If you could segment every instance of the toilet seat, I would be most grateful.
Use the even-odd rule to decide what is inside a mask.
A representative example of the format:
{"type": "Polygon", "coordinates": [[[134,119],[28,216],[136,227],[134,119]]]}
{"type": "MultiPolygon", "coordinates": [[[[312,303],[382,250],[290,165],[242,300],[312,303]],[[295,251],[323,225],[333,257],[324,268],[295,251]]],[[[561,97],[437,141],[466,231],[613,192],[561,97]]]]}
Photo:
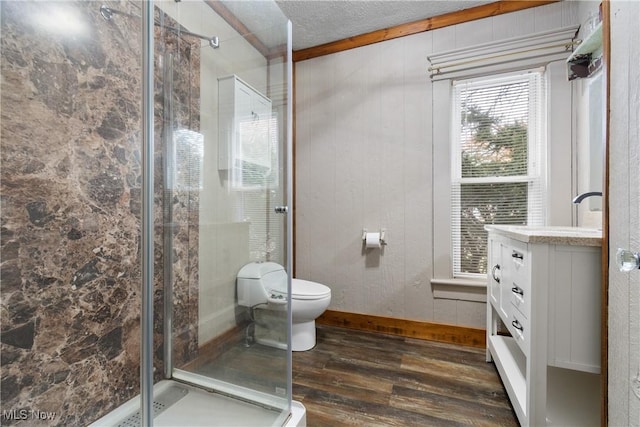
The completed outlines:
{"type": "MultiPolygon", "coordinates": [[[[290,298],[300,300],[316,300],[326,298],[331,296],[331,289],[325,285],[315,282],[294,278],[292,281],[292,294],[290,298]]],[[[286,296],[286,293],[276,289],[271,289],[271,293],[277,295],[282,295],[286,296]]]]}

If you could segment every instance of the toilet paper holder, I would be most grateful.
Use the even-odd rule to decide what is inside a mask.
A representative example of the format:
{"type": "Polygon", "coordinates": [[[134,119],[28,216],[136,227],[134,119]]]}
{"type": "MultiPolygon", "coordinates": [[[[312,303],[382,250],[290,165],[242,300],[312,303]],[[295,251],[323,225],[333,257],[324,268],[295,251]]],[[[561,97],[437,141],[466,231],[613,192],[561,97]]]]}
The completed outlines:
{"type": "MultiPolygon", "coordinates": [[[[381,228],[379,234],[380,232],[380,238],[379,236],[380,244],[381,246],[387,244],[385,239],[386,229],[382,228],[381,228]]],[[[367,229],[364,229],[363,227],[362,234],[362,239],[363,243],[367,243],[366,242],[367,229]]]]}

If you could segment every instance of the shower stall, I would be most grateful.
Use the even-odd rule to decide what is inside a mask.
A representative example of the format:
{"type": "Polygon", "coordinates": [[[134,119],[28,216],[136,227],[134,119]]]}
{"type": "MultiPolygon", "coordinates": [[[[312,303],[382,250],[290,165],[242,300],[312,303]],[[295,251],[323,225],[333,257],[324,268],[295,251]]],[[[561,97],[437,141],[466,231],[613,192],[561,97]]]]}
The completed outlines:
{"type": "Polygon", "coordinates": [[[20,426],[148,426],[304,426],[304,407],[291,399],[290,303],[272,311],[238,305],[235,276],[247,263],[269,261],[283,265],[291,278],[291,220],[286,207],[291,205],[291,24],[273,1],[158,0],[0,2],[0,174],[1,243],[0,286],[1,424],[20,426]]]}

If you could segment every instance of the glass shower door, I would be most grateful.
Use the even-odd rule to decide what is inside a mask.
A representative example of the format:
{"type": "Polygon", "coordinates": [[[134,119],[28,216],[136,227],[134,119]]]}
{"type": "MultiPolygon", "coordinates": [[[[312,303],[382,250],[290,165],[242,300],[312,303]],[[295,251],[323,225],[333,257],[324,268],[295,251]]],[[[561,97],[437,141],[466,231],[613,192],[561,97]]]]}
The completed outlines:
{"type": "MultiPolygon", "coordinates": [[[[157,353],[164,349],[163,358],[157,357],[156,366],[163,364],[163,376],[256,404],[262,410],[261,425],[282,425],[289,415],[291,401],[290,304],[270,305],[260,303],[251,308],[238,303],[236,284],[239,270],[252,263],[266,263],[289,271],[289,217],[278,208],[289,205],[289,135],[290,25],[275,4],[267,2],[157,2],[156,19],[161,24],[156,31],[156,158],[162,158],[163,173],[156,191],[157,215],[162,217],[162,227],[156,233],[157,243],[162,242],[161,257],[157,256],[156,281],[156,308],[157,328],[164,324],[163,346],[158,339],[157,353]],[[197,35],[217,35],[217,48],[197,35]],[[228,20],[229,13],[238,19],[228,20]]],[[[284,275],[283,289],[287,297],[290,279],[284,275]]]]}

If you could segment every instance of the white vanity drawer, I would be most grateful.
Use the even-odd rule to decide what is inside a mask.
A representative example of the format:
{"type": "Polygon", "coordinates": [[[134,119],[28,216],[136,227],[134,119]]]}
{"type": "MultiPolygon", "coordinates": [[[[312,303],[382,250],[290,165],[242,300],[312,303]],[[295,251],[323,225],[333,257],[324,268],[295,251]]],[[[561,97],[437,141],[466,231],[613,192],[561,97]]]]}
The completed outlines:
{"type": "Polygon", "coordinates": [[[531,303],[530,293],[525,289],[520,287],[517,283],[513,282],[511,285],[511,303],[525,318],[529,318],[530,309],[531,303]]]}
{"type": "Polygon", "coordinates": [[[527,247],[527,244],[512,240],[511,243],[510,253],[508,255],[510,259],[512,275],[512,279],[514,283],[518,284],[519,287],[528,291],[530,290],[530,279],[531,281],[530,268],[531,263],[530,254],[527,247]]]}
{"type": "Polygon", "coordinates": [[[531,266],[530,254],[525,243],[512,240],[510,250],[507,255],[509,259],[510,269],[510,276],[509,289],[511,293],[511,302],[520,312],[524,317],[529,318],[530,314],[531,284],[530,264],[531,266]]]}
{"type": "Polygon", "coordinates": [[[530,332],[528,319],[523,316],[518,310],[513,310],[510,317],[510,321],[507,326],[512,336],[522,351],[524,355],[529,355],[529,336],[530,332]]]}

